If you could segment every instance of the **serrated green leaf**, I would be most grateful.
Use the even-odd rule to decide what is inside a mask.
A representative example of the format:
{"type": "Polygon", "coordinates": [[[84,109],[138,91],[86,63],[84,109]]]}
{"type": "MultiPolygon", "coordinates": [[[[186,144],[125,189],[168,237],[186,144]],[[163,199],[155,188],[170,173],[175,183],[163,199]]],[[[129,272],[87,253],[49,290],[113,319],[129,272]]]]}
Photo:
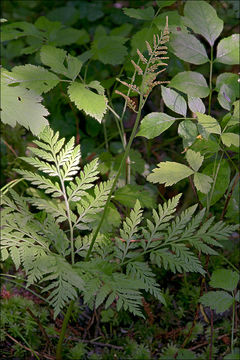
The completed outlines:
{"type": "Polygon", "coordinates": [[[204,159],[204,156],[201,156],[200,152],[196,152],[190,149],[188,149],[186,154],[186,158],[190,166],[194,171],[198,171],[202,164],[204,159]]]}
{"type": "Polygon", "coordinates": [[[223,29],[223,21],[218,17],[215,9],[211,5],[204,1],[187,1],[184,10],[184,19],[186,26],[190,27],[195,33],[200,34],[208,41],[211,46],[212,46],[221,33],[223,29]]]}
{"type": "Polygon", "coordinates": [[[211,287],[218,288],[220,288],[231,292],[234,291],[238,284],[239,280],[239,274],[236,272],[231,270],[225,269],[216,269],[212,274],[211,279],[209,283],[211,287]]]}
{"type": "Polygon", "coordinates": [[[19,83],[21,87],[28,88],[34,90],[37,94],[41,94],[49,91],[59,83],[59,78],[54,74],[42,67],[29,64],[21,66],[15,66],[12,70],[12,75],[16,81],[12,81],[12,83],[19,83]]]}
{"type": "Polygon", "coordinates": [[[233,145],[237,147],[239,147],[240,140],[240,136],[238,134],[232,133],[224,133],[221,135],[221,139],[223,143],[224,144],[228,147],[231,147],[229,146],[233,145]]]}
{"type": "Polygon", "coordinates": [[[1,42],[18,39],[19,37],[28,36],[32,36],[42,39],[43,35],[34,25],[28,22],[15,22],[11,24],[8,24],[1,26],[1,31],[2,29],[1,36],[1,42]]]}
{"type": "Polygon", "coordinates": [[[192,64],[196,64],[197,65],[206,63],[209,59],[206,52],[205,48],[199,40],[193,35],[186,33],[180,33],[176,34],[172,34],[170,38],[169,46],[169,50],[175,54],[178,57],[183,60],[192,64]]]}
{"type": "Polygon", "coordinates": [[[205,306],[209,306],[211,309],[216,311],[216,313],[222,313],[229,309],[233,303],[233,299],[231,295],[224,291],[211,291],[206,294],[200,297],[200,302],[205,306]]]}
{"type": "Polygon", "coordinates": [[[187,109],[187,105],[185,100],[180,94],[173,90],[169,88],[162,86],[161,87],[162,93],[162,97],[165,104],[168,107],[173,111],[186,117],[187,109]]]}
{"type": "Polygon", "coordinates": [[[136,136],[143,136],[149,139],[151,139],[157,136],[158,136],[166,130],[175,122],[175,118],[163,113],[154,112],[149,114],[143,118],[140,125],[140,129],[136,136]]]}
{"type": "Polygon", "coordinates": [[[111,36],[103,35],[105,36],[101,36],[93,41],[92,46],[93,58],[100,61],[104,64],[108,64],[115,65],[122,64],[127,54],[127,48],[123,45],[126,41],[126,38],[118,36],[111,36]]]}
{"type": "Polygon", "coordinates": [[[239,34],[234,34],[230,36],[221,40],[218,45],[217,48],[217,52],[216,61],[222,63],[226,64],[231,65],[239,64],[240,62],[239,48],[240,36],[239,34]]]}
{"type": "Polygon", "coordinates": [[[205,106],[203,102],[199,97],[195,97],[188,95],[188,105],[190,110],[194,113],[199,112],[204,114],[206,110],[205,106]]]}
{"type": "Polygon", "coordinates": [[[204,128],[207,133],[211,134],[212,133],[221,135],[221,128],[216,119],[208,115],[202,114],[200,112],[196,112],[199,124],[204,128]]]}
{"type": "Polygon", "coordinates": [[[178,127],[178,133],[183,139],[183,145],[185,148],[191,146],[195,141],[197,137],[198,133],[196,124],[194,123],[190,120],[185,120],[181,122],[178,127]]]}
{"type": "Polygon", "coordinates": [[[100,95],[95,93],[82,84],[78,82],[73,82],[68,88],[68,93],[70,98],[76,105],[79,109],[84,111],[86,114],[91,116],[98,120],[100,122],[102,121],[103,117],[106,112],[107,108],[107,100],[105,96],[104,95],[100,95]]]}
{"type": "Polygon", "coordinates": [[[124,14],[132,18],[138,19],[141,20],[152,20],[154,17],[154,10],[152,6],[142,9],[127,8],[123,8],[123,10],[124,14]]]}
{"type": "MultiPolygon", "coordinates": [[[[230,173],[231,171],[228,163],[225,159],[221,161],[221,162],[216,180],[214,187],[213,195],[212,196],[210,205],[214,205],[224,194],[228,187],[230,179],[230,173]]],[[[216,166],[219,164],[209,163],[202,171],[202,173],[206,175],[211,176],[213,179],[214,168],[216,171],[216,166]]],[[[206,196],[202,195],[204,194],[199,193],[199,199],[203,205],[203,206],[207,206],[207,201],[206,196]]]]}
{"type": "Polygon", "coordinates": [[[211,187],[211,185],[210,185],[213,181],[211,177],[201,173],[195,173],[193,178],[194,184],[198,190],[202,193],[206,194],[210,191],[211,187]]]}
{"type": "Polygon", "coordinates": [[[203,75],[195,71],[196,72],[190,71],[187,71],[176,74],[170,82],[169,86],[181,91],[191,96],[203,98],[207,97],[209,94],[209,88],[207,84],[206,80],[203,75]]]}
{"type": "Polygon", "coordinates": [[[179,163],[166,161],[167,162],[162,162],[158,164],[158,168],[155,168],[152,173],[148,175],[147,180],[154,183],[164,183],[166,187],[167,186],[170,186],[177,183],[179,181],[193,174],[195,172],[194,171],[185,165],[179,163]]]}
{"type": "Polygon", "coordinates": [[[48,45],[44,45],[41,49],[40,54],[41,61],[46,65],[50,67],[53,72],[59,73],[73,80],[74,80],[80,71],[83,63],[76,57],[74,57],[69,54],[67,56],[67,52],[62,49],[57,48],[53,46],[48,45]],[[67,68],[64,64],[65,59],[66,60],[67,66],[67,68]]]}
{"type": "Polygon", "coordinates": [[[23,88],[19,86],[8,86],[9,80],[6,74],[12,74],[8,72],[6,73],[3,71],[1,78],[1,118],[2,122],[14,127],[18,123],[31,131],[33,134],[38,135],[45,126],[49,124],[45,117],[49,114],[47,110],[41,103],[42,97],[38,96],[35,92],[23,88]]]}

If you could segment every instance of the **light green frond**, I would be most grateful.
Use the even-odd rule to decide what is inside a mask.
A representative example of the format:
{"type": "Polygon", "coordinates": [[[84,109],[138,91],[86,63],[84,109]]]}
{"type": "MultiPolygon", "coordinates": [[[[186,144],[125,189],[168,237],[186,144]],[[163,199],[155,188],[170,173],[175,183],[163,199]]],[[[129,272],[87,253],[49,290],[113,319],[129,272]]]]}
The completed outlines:
{"type": "Polygon", "coordinates": [[[49,200],[51,199],[45,200],[46,199],[36,198],[32,197],[27,199],[31,204],[35,206],[40,210],[45,210],[46,212],[54,217],[56,222],[58,223],[67,220],[67,217],[65,208],[63,203],[60,203],[55,200],[49,200]]]}
{"type": "Polygon", "coordinates": [[[31,172],[31,171],[16,169],[16,172],[22,175],[25,179],[29,181],[34,185],[35,185],[39,188],[44,190],[46,194],[52,194],[53,197],[58,197],[62,196],[62,191],[59,184],[56,182],[54,183],[49,179],[45,177],[35,173],[31,172]]]}
{"type": "Polygon", "coordinates": [[[63,180],[64,181],[69,181],[73,179],[73,176],[77,174],[80,169],[79,162],[80,164],[80,155],[81,157],[80,151],[80,147],[79,145],[75,147],[70,156],[68,161],[64,162],[63,165],[61,172],[63,180]]]}
{"type": "Polygon", "coordinates": [[[57,161],[60,167],[61,166],[66,162],[69,161],[74,147],[74,137],[72,137],[69,142],[65,145],[65,147],[61,149],[60,153],[57,156],[57,161]]]}
{"type": "Polygon", "coordinates": [[[56,166],[40,160],[41,159],[30,157],[20,157],[21,159],[45,173],[50,175],[51,176],[58,176],[58,172],[56,166]]]}
{"type": "Polygon", "coordinates": [[[89,189],[93,186],[93,182],[97,180],[98,178],[97,176],[99,172],[97,169],[98,167],[98,160],[96,159],[89,164],[85,165],[84,169],[80,172],[80,176],[75,178],[76,183],[72,182],[71,181],[69,185],[67,188],[67,192],[69,197],[69,201],[79,201],[85,194],[86,196],[86,192],[85,190],[89,189]]]}

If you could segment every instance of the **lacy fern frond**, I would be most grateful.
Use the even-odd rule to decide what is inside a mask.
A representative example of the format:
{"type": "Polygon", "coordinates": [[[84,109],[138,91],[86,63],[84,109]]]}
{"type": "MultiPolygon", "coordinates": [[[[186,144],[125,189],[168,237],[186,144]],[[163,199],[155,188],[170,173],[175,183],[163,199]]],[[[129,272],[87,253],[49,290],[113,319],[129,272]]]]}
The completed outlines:
{"type": "Polygon", "coordinates": [[[50,292],[48,299],[50,303],[54,309],[54,319],[58,315],[62,308],[71,300],[75,299],[77,296],[77,290],[83,291],[84,287],[84,283],[82,279],[67,261],[61,257],[57,256],[53,256],[45,259],[45,269],[43,269],[45,275],[40,282],[51,281],[49,285],[45,287],[43,292],[50,292]]]}

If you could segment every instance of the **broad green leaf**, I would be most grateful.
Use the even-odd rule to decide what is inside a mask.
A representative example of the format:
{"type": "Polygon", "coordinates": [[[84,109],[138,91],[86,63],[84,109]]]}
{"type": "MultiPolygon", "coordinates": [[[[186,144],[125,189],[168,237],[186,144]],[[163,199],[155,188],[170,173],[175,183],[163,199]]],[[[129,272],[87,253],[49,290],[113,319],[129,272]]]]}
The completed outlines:
{"type": "Polygon", "coordinates": [[[198,171],[202,164],[204,159],[204,156],[201,156],[200,152],[196,152],[190,149],[186,151],[186,157],[187,161],[190,166],[194,171],[198,171]]]}
{"type": "Polygon", "coordinates": [[[141,20],[152,20],[154,17],[154,10],[152,6],[142,9],[128,8],[123,8],[123,10],[124,14],[132,18],[138,19],[141,20]]]}
{"type": "Polygon", "coordinates": [[[173,90],[169,88],[162,86],[161,87],[162,93],[162,97],[165,104],[168,107],[173,111],[186,117],[187,109],[187,105],[185,100],[180,94],[173,90]]]}
{"type": "MultiPolygon", "coordinates": [[[[230,173],[231,171],[227,160],[223,159],[221,162],[216,180],[214,187],[214,190],[212,196],[210,205],[214,205],[218,200],[220,200],[228,188],[230,179],[230,173]]],[[[215,167],[214,168],[214,163],[209,163],[202,171],[202,173],[209,176],[213,179],[214,171],[214,169],[219,165],[217,162],[215,167]]],[[[203,206],[207,206],[207,200],[206,196],[200,193],[199,194],[199,199],[203,205],[203,206]]]]}
{"type": "Polygon", "coordinates": [[[215,9],[211,5],[204,1],[187,1],[184,8],[185,24],[192,29],[195,33],[200,34],[208,41],[211,46],[212,46],[221,33],[223,29],[223,21],[218,17],[215,9]]]}
{"type": "Polygon", "coordinates": [[[166,187],[167,186],[170,186],[191,175],[195,172],[194,171],[188,167],[182,164],[174,162],[170,162],[169,161],[165,162],[162,162],[158,164],[158,168],[155,168],[152,173],[148,175],[147,180],[154,183],[164,183],[166,187]]]}
{"type": "Polygon", "coordinates": [[[157,0],[156,2],[160,10],[161,8],[162,10],[162,8],[170,6],[176,2],[176,0],[157,0]]]}
{"type": "Polygon", "coordinates": [[[199,124],[204,128],[207,133],[221,134],[221,128],[217,121],[217,120],[212,117],[208,115],[202,114],[200,112],[196,112],[196,113],[198,120],[199,124]]]}
{"type": "Polygon", "coordinates": [[[194,142],[196,139],[198,135],[198,132],[196,124],[193,121],[189,120],[185,120],[181,122],[178,127],[178,133],[183,139],[183,145],[185,148],[191,146],[194,142]]]}
{"type": "Polygon", "coordinates": [[[9,86],[9,76],[10,72],[6,72],[3,70],[1,78],[1,118],[2,122],[8,124],[13,127],[18,123],[31,131],[34,135],[38,135],[45,126],[49,124],[45,117],[49,114],[46,108],[41,104],[42,98],[34,92],[32,90],[28,90],[19,86],[9,86]]]}
{"type": "Polygon", "coordinates": [[[111,36],[117,36],[124,37],[128,36],[131,31],[133,27],[133,25],[128,23],[125,23],[121,25],[121,26],[113,28],[110,33],[111,36]]]}
{"type": "Polygon", "coordinates": [[[168,28],[170,33],[172,34],[177,33],[179,34],[179,30],[182,32],[187,32],[187,30],[184,24],[183,17],[179,15],[180,14],[176,11],[170,11],[165,11],[161,14],[156,17],[153,21],[154,25],[156,26],[159,31],[162,31],[164,28],[166,24],[166,17],[168,17],[168,28]]]}
{"type": "Polygon", "coordinates": [[[210,291],[207,293],[200,297],[200,302],[205,306],[209,306],[211,309],[216,311],[216,313],[222,313],[229,309],[233,303],[233,299],[231,295],[224,291],[210,291]]]}
{"type": "Polygon", "coordinates": [[[93,58],[100,61],[104,64],[118,65],[123,63],[126,56],[128,54],[127,49],[123,44],[127,41],[127,39],[123,37],[117,36],[109,36],[106,35],[99,37],[93,41],[92,46],[93,58]]]}
{"type": "Polygon", "coordinates": [[[225,109],[230,111],[232,106],[232,105],[236,99],[236,94],[233,88],[226,84],[223,84],[220,89],[218,95],[218,100],[221,106],[225,109]]]}
{"type": "Polygon", "coordinates": [[[230,36],[221,40],[218,45],[217,48],[217,52],[216,61],[222,63],[230,65],[240,64],[240,54],[239,56],[240,51],[239,49],[240,35],[238,34],[234,34],[230,36]]]}
{"type": "Polygon", "coordinates": [[[229,146],[233,145],[237,147],[239,147],[240,138],[238,134],[232,133],[224,133],[221,135],[221,139],[223,143],[224,144],[228,147],[231,147],[229,146]]]}
{"type": "Polygon", "coordinates": [[[216,269],[212,274],[211,279],[209,283],[211,287],[218,288],[220,288],[231,292],[234,291],[238,284],[239,280],[239,274],[235,271],[230,270],[226,269],[216,269]]]}
{"type": "Polygon", "coordinates": [[[149,139],[150,139],[154,138],[158,136],[166,130],[175,122],[175,118],[163,113],[154,112],[149,114],[143,118],[140,125],[140,129],[136,136],[143,136],[149,139]]]}
{"type": "Polygon", "coordinates": [[[76,29],[72,28],[68,27],[70,28],[62,28],[57,31],[54,35],[55,35],[54,37],[51,33],[51,39],[50,43],[60,47],[73,44],[79,43],[85,43],[89,41],[89,35],[87,34],[86,33],[84,29],[76,29]]]}
{"type": "Polygon", "coordinates": [[[41,94],[49,91],[59,83],[59,78],[54,74],[42,67],[29,64],[21,66],[15,66],[12,70],[12,76],[14,77],[15,81],[13,79],[12,83],[19,83],[20,87],[28,88],[35,91],[36,93],[41,94]]]}
{"type": "Polygon", "coordinates": [[[230,86],[235,91],[236,95],[236,98],[239,94],[239,90],[240,84],[239,86],[238,80],[239,78],[237,74],[228,72],[227,73],[223,73],[221,74],[217,77],[215,90],[218,91],[220,91],[221,86],[225,84],[230,86]]]}
{"type": "Polygon", "coordinates": [[[206,63],[209,59],[206,52],[205,48],[199,40],[193,35],[186,33],[181,33],[181,32],[177,34],[172,34],[170,38],[169,48],[171,52],[173,52],[176,56],[185,61],[197,65],[206,63]]]}
{"type": "Polygon", "coordinates": [[[86,114],[91,116],[98,120],[100,122],[102,121],[103,117],[106,112],[107,108],[107,100],[105,96],[103,95],[96,94],[96,93],[92,91],[82,84],[78,82],[73,82],[68,88],[68,93],[71,100],[75,103],[78,108],[78,109],[83,110],[86,114]]]}
{"type": "Polygon", "coordinates": [[[65,6],[61,7],[58,7],[54,9],[47,13],[46,17],[51,21],[59,21],[64,24],[70,26],[74,24],[78,19],[80,15],[79,11],[73,6],[65,6]]]}
{"type": "Polygon", "coordinates": [[[3,25],[1,27],[1,42],[18,39],[20,37],[27,36],[31,36],[36,37],[41,39],[43,38],[43,34],[32,24],[27,22],[15,22],[15,23],[3,25]]]}
{"type": "Polygon", "coordinates": [[[153,41],[153,35],[158,31],[156,27],[154,25],[152,28],[146,27],[140,30],[134,34],[131,38],[131,48],[132,48],[131,52],[132,56],[135,56],[138,48],[141,52],[147,51],[146,50],[146,45],[145,40],[146,42],[147,40],[152,47],[153,41]]]}
{"type": "Polygon", "coordinates": [[[67,54],[63,49],[59,49],[55,47],[47,45],[43,45],[41,49],[40,54],[41,61],[46,65],[50,67],[52,71],[62,74],[71,79],[74,80],[80,71],[81,70],[82,62],[77,58],[67,54]],[[65,67],[64,62],[66,59],[67,67],[65,67]]]}
{"type": "Polygon", "coordinates": [[[130,184],[122,187],[116,190],[114,194],[114,199],[118,201],[125,206],[130,207],[128,208],[133,208],[135,204],[137,199],[139,200],[142,207],[150,208],[154,208],[156,205],[154,199],[147,190],[143,189],[142,186],[136,185],[130,185],[130,184]]]}
{"type": "Polygon", "coordinates": [[[198,190],[202,193],[206,194],[210,191],[211,187],[211,184],[213,181],[211,177],[201,173],[195,173],[194,176],[193,180],[195,185],[197,189],[198,190]]]}
{"type": "Polygon", "coordinates": [[[191,96],[203,98],[208,96],[209,94],[209,88],[205,79],[203,75],[197,72],[187,71],[179,73],[178,74],[174,76],[169,85],[169,86],[181,91],[191,96]]]}
{"type": "Polygon", "coordinates": [[[66,57],[67,52],[62,49],[59,49],[55,47],[48,45],[43,45],[40,52],[40,57],[43,64],[48,66],[52,69],[51,70],[57,73],[64,74],[65,76],[66,70],[66,69],[63,63],[66,57]]]}
{"type": "Polygon", "coordinates": [[[188,105],[190,110],[194,113],[199,112],[204,114],[206,110],[205,106],[203,102],[199,97],[195,97],[188,95],[188,105]]]}

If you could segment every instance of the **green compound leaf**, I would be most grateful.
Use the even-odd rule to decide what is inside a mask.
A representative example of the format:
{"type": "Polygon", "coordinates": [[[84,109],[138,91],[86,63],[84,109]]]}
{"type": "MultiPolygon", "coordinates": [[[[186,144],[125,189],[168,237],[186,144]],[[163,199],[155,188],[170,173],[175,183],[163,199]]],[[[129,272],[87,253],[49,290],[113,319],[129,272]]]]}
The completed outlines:
{"type": "Polygon", "coordinates": [[[221,139],[223,143],[224,144],[228,147],[231,147],[229,146],[233,145],[237,147],[239,147],[240,139],[239,135],[234,133],[224,133],[221,135],[221,139]]]}
{"type": "Polygon", "coordinates": [[[176,56],[185,61],[197,65],[206,63],[209,59],[206,52],[205,48],[199,40],[193,35],[185,33],[180,33],[178,34],[172,34],[170,40],[169,47],[170,45],[170,51],[174,53],[176,56]]]}
{"type": "Polygon", "coordinates": [[[204,306],[209,306],[211,309],[216,311],[216,313],[222,313],[229,309],[232,304],[233,304],[233,299],[231,295],[224,291],[211,291],[201,296],[200,301],[204,306]]]}
{"type": "Polygon", "coordinates": [[[210,287],[219,288],[229,291],[234,291],[238,284],[239,278],[239,274],[236,272],[231,270],[225,269],[219,269],[214,271],[211,277],[211,281],[208,283],[212,286],[210,287]]]}
{"type": "Polygon", "coordinates": [[[118,36],[110,36],[105,35],[101,36],[98,36],[98,37],[94,39],[92,46],[93,58],[100,61],[104,64],[118,65],[123,63],[125,58],[128,53],[127,48],[123,45],[127,40],[126,38],[118,36]]]}
{"type": "Polygon", "coordinates": [[[230,111],[232,106],[234,102],[239,96],[239,88],[238,75],[233,73],[222,73],[217,77],[216,86],[215,90],[218,91],[218,100],[221,106],[225,109],[230,111]]]}
{"type": "Polygon", "coordinates": [[[196,116],[197,114],[199,124],[204,128],[207,133],[211,134],[212,133],[221,135],[221,128],[216,119],[208,115],[202,114],[200,112],[196,112],[196,116]]]}
{"type": "MultiPolygon", "coordinates": [[[[83,110],[86,114],[91,116],[100,122],[102,121],[103,117],[106,112],[107,108],[107,100],[105,96],[103,95],[97,94],[89,89],[85,86],[82,84],[78,82],[73,82],[68,88],[68,93],[71,100],[75,103],[78,108],[78,109],[83,110]]],[[[91,82],[89,85],[91,86],[91,82]]]]}
{"type": "Polygon", "coordinates": [[[211,187],[211,184],[213,181],[211,177],[203,174],[201,173],[195,173],[193,178],[194,184],[198,190],[202,193],[206,194],[210,191],[211,187]]]}
{"type": "Polygon", "coordinates": [[[198,171],[202,164],[204,159],[204,156],[201,156],[200,152],[196,152],[190,149],[189,149],[186,154],[186,157],[187,161],[192,169],[195,171],[198,171]]]}
{"type": "Polygon", "coordinates": [[[174,162],[169,162],[168,160],[167,162],[163,162],[158,164],[158,168],[155,168],[152,173],[148,175],[147,180],[154,183],[165,183],[165,186],[170,186],[191,175],[195,172],[188,167],[182,164],[174,162]]]}
{"type": "Polygon", "coordinates": [[[185,120],[181,122],[178,127],[178,133],[183,139],[183,145],[185,148],[191,146],[195,141],[198,135],[197,125],[190,120],[185,120]]]}
{"type": "Polygon", "coordinates": [[[169,88],[162,86],[161,87],[163,100],[166,106],[170,108],[173,111],[186,117],[187,109],[187,105],[185,99],[179,94],[175,91],[169,88]]]}
{"type": "Polygon", "coordinates": [[[42,97],[38,96],[35,92],[23,88],[19,86],[9,86],[12,77],[10,72],[3,70],[1,78],[1,116],[2,122],[8,124],[13,127],[18,123],[31,131],[34,135],[38,135],[45,126],[49,124],[45,117],[49,114],[47,110],[41,103],[42,97]]]}
{"type": "Polygon", "coordinates": [[[143,136],[149,139],[156,138],[154,137],[158,136],[166,130],[174,123],[176,119],[175,118],[163,113],[153,112],[144,117],[141,122],[140,129],[136,136],[143,136]]]}
{"type": "Polygon", "coordinates": [[[222,63],[226,64],[231,65],[239,64],[240,57],[239,53],[239,49],[240,35],[238,34],[234,34],[230,36],[221,40],[218,45],[217,48],[217,54],[216,61],[222,63]]]}
{"type": "Polygon", "coordinates": [[[209,94],[209,88],[205,79],[203,75],[197,72],[187,71],[179,73],[178,74],[174,76],[169,85],[169,86],[181,91],[191,96],[203,98],[207,97],[209,94]]]}
{"type": "Polygon", "coordinates": [[[125,8],[123,8],[123,10],[124,14],[132,18],[133,18],[141,20],[152,20],[154,17],[154,10],[152,6],[151,6],[144,9],[125,8]]]}
{"type": "Polygon", "coordinates": [[[59,49],[55,47],[47,45],[43,45],[41,49],[40,54],[41,61],[46,65],[50,67],[53,72],[59,73],[73,80],[74,80],[80,71],[82,66],[82,62],[77,58],[70,55],[67,55],[67,52],[62,49],[59,49]],[[66,59],[67,67],[65,67],[64,62],[66,59]]]}
{"type": "Polygon", "coordinates": [[[54,87],[59,83],[59,78],[54,74],[42,67],[29,64],[22,66],[15,66],[12,70],[12,76],[16,79],[11,83],[19,83],[20,86],[34,91],[39,94],[46,93],[54,87]]]}
{"type": "Polygon", "coordinates": [[[204,114],[206,110],[205,106],[203,102],[199,97],[195,97],[188,95],[188,105],[190,110],[194,113],[199,112],[204,114]]]}
{"type": "Polygon", "coordinates": [[[186,26],[190,27],[195,33],[200,34],[208,41],[211,46],[212,46],[221,33],[223,29],[223,21],[218,17],[215,9],[211,5],[204,1],[187,1],[184,10],[184,19],[186,26]]]}

